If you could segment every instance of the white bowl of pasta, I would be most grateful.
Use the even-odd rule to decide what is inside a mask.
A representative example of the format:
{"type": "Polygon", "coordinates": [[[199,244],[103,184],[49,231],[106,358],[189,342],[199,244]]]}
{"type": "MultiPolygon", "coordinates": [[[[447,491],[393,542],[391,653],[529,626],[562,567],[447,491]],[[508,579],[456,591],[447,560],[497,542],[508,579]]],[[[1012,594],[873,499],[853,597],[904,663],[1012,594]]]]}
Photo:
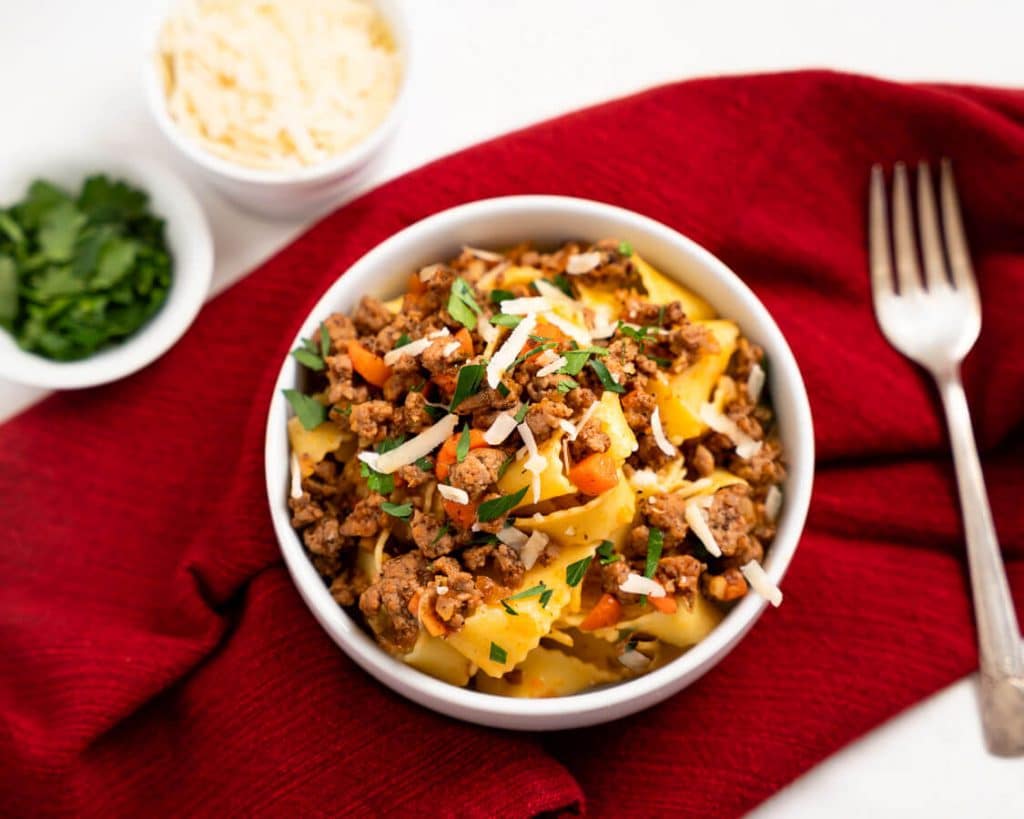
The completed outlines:
{"type": "Polygon", "coordinates": [[[330,287],[304,321],[274,387],[266,434],[266,479],[272,519],[285,561],[302,597],[325,630],[354,661],[387,686],[426,707],[468,721],[509,729],[556,730],[610,721],[655,704],[699,678],[733,649],[778,591],[804,526],[813,480],[813,432],[807,394],[792,352],[766,308],[732,271],[705,249],[659,222],[611,205],[567,197],[515,196],[468,203],[415,223],[367,253],[330,287]]]}

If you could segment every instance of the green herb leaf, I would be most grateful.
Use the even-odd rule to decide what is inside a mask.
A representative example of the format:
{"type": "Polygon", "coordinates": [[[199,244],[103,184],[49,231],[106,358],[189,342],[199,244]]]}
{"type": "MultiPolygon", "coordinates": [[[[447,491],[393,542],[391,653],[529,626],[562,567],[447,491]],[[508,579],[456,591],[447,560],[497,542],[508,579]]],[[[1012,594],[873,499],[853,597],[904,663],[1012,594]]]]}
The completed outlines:
{"type": "Polygon", "coordinates": [[[496,389],[502,397],[507,397],[510,393],[509,387],[502,381],[500,381],[496,389]]]}
{"type": "Polygon", "coordinates": [[[623,386],[615,382],[604,362],[597,359],[591,359],[589,363],[590,368],[595,372],[604,389],[615,393],[622,394],[626,391],[623,386]]]}
{"type": "Polygon", "coordinates": [[[460,403],[477,392],[485,371],[485,364],[468,364],[460,368],[455,389],[451,403],[448,411],[455,411],[460,403]]]}
{"type": "Polygon", "coordinates": [[[618,247],[618,251],[620,255],[627,256],[631,256],[633,253],[633,248],[631,244],[627,241],[620,241],[618,247]]]}
{"type": "Polygon", "coordinates": [[[325,366],[323,361],[319,356],[312,353],[307,349],[301,347],[292,351],[291,355],[301,364],[309,369],[316,371],[322,371],[325,366]]]}
{"type": "Polygon", "coordinates": [[[450,526],[446,523],[439,527],[438,531],[433,538],[430,543],[430,545],[434,545],[439,542],[442,537],[450,531],[450,526]]]}
{"type": "Polygon", "coordinates": [[[406,333],[402,333],[396,341],[393,349],[398,349],[411,343],[411,339],[406,333]]]}
{"type": "Polygon", "coordinates": [[[607,540],[603,540],[597,548],[596,552],[600,560],[601,565],[607,565],[614,563],[623,559],[621,555],[615,552],[613,541],[607,540]]]}
{"type": "Polygon", "coordinates": [[[500,302],[514,299],[515,295],[510,291],[502,289],[493,289],[489,295],[489,301],[495,304],[500,304],[500,302]]]}
{"type": "Polygon", "coordinates": [[[620,320],[615,329],[622,334],[627,336],[638,342],[642,342],[646,340],[647,336],[647,328],[636,328],[628,325],[620,320]]]}
{"type": "Polygon", "coordinates": [[[330,355],[331,349],[331,340],[330,335],[325,323],[321,323],[320,328],[320,355],[325,359],[330,355]]]}
{"type": "Polygon", "coordinates": [[[520,316],[498,313],[490,318],[490,322],[492,325],[510,328],[515,328],[521,321],[523,317],[520,316]]]}
{"type": "Polygon", "coordinates": [[[649,533],[644,576],[648,578],[653,577],[662,553],[663,545],[663,534],[661,530],[651,526],[649,533]]]}
{"type": "Polygon", "coordinates": [[[514,601],[524,599],[541,594],[547,588],[545,583],[541,582],[541,583],[511,596],[505,599],[514,601]]]}
{"type": "Polygon", "coordinates": [[[571,587],[575,587],[581,582],[587,571],[592,560],[592,556],[587,557],[568,565],[566,569],[566,582],[571,587]]]}
{"type": "Polygon", "coordinates": [[[507,659],[507,653],[505,649],[491,641],[489,653],[490,660],[496,663],[505,663],[507,659]]]}
{"type": "Polygon", "coordinates": [[[424,405],[424,410],[430,415],[431,419],[435,421],[448,414],[447,408],[443,406],[439,406],[428,403],[424,405]]]}
{"type": "Polygon", "coordinates": [[[498,481],[502,478],[508,469],[515,460],[514,454],[513,454],[506,457],[505,459],[499,467],[497,474],[498,481]]]}
{"type": "Polygon", "coordinates": [[[665,305],[661,305],[659,308],[657,323],[657,326],[660,328],[664,323],[665,313],[666,309],[665,305]]]}
{"type": "Polygon", "coordinates": [[[18,312],[18,275],[15,261],[10,256],[0,255],[0,325],[10,328],[18,312]]]}
{"type": "Polygon", "coordinates": [[[367,485],[370,491],[384,495],[388,495],[395,490],[395,486],[394,479],[392,475],[381,473],[373,469],[365,462],[361,462],[360,467],[360,474],[367,481],[367,485]]]}
{"type": "Polygon", "coordinates": [[[388,501],[381,502],[381,508],[386,514],[404,520],[406,520],[411,517],[413,508],[411,503],[396,504],[388,501]]]}
{"type": "Polygon", "coordinates": [[[470,285],[459,276],[452,284],[447,309],[452,318],[471,330],[475,328],[477,323],[477,315],[481,314],[481,309],[476,302],[470,285]]]}
{"type": "Polygon", "coordinates": [[[575,298],[570,280],[565,274],[558,274],[550,281],[571,299],[575,298]]]}
{"type": "Polygon", "coordinates": [[[662,367],[667,367],[671,366],[672,362],[670,359],[668,359],[647,354],[647,358],[653,361],[657,364],[662,367]]]}
{"type": "Polygon", "coordinates": [[[312,430],[327,420],[327,408],[313,397],[307,396],[295,389],[284,389],[283,393],[291,405],[296,415],[305,429],[312,430]]]}
{"type": "Polygon", "coordinates": [[[522,423],[526,416],[529,410],[530,406],[529,402],[524,402],[517,411],[514,416],[514,418],[517,424],[522,423]]]}
{"type": "Polygon", "coordinates": [[[586,350],[570,350],[561,353],[566,360],[566,364],[558,370],[559,373],[574,376],[580,373],[592,354],[586,350]]]}
{"type": "Polygon", "coordinates": [[[546,350],[551,349],[557,346],[557,342],[545,342],[547,343],[539,344],[528,351],[516,359],[509,368],[510,370],[532,357],[537,355],[546,350]]]}
{"type": "Polygon", "coordinates": [[[554,589],[548,587],[541,595],[539,599],[540,604],[542,608],[546,608],[547,605],[551,598],[553,594],[554,589]]]}
{"type": "Polygon", "coordinates": [[[467,424],[462,431],[457,442],[456,449],[456,459],[458,463],[463,462],[467,456],[470,450],[471,437],[470,428],[467,424]]]}
{"type": "Polygon", "coordinates": [[[568,376],[567,375],[564,379],[560,380],[556,386],[557,391],[561,394],[564,395],[580,386],[576,380],[568,376]]]}
{"type": "Polygon", "coordinates": [[[428,456],[422,456],[415,461],[416,466],[423,471],[430,472],[434,470],[434,463],[428,456]]]}
{"type": "Polygon", "coordinates": [[[480,522],[490,522],[500,518],[518,505],[525,496],[528,487],[524,487],[514,493],[485,501],[479,506],[477,517],[480,522]]]}
{"type": "Polygon", "coordinates": [[[504,609],[506,613],[512,616],[518,616],[518,612],[512,607],[507,603],[505,599],[499,601],[504,609]]]}

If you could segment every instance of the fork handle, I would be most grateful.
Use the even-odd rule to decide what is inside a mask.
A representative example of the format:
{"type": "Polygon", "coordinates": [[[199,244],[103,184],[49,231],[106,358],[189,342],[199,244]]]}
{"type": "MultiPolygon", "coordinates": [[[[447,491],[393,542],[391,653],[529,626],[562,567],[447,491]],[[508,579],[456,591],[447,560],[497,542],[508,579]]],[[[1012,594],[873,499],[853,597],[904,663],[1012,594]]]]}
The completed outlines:
{"type": "Polygon", "coordinates": [[[972,429],[968,405],[958,369],[936,377],[946,414],[954,459],[965,535],[980,655],[981,685],[980,689],[983,725],[989,746],[994,753],[1011,754],[1024,752],[1024,649],[986,492],[983,474],[972,429]]]}

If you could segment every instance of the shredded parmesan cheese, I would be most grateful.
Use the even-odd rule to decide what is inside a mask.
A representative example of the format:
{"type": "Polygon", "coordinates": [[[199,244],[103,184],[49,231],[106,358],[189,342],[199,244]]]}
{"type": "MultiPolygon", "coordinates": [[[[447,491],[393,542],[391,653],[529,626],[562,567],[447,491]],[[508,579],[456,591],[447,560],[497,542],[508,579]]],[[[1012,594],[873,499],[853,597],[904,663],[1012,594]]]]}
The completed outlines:
{"type": "Polygon", "coordinates": [[[764,503],[764,507],[766,518],[770,521],[775,522],[781,509],[783,498],[782,492],[777,485],[772,485],[767,492],[764,503]]]}
{"type": "Polygon", "coordinates": [[[467,505],[470,499],[468,493],[462,489],[448,485],[439,483],[436,488],[443,499],[462,505],[467,505]]]}
{"type": "Polygon", "coordinates": [[[552,312],[547,312],[542,316],[546,321],[556,327],[579,344],[581,346],[589,346],[592,342],[592,336],[588,331],[577,325],[552,312]]]}
{"type": "Polygon", "coordinates": [[[536,316],[528,313],[513,330],[505,341],[490,360],[486,368],[486,374],[489,387],[496,389],[501,380],[501,376],[513,363],[528,340],[536,325],[536,316]]]}
{"type": "Polygon", "coordinates": [[[544,297],[521,297],[500,302],[500,308],[502,312],[508,315],[523,315],[545,311],[551,308],[550,301],[544,297]]]}
{"type": "Polygon", "coordinates": [[[652,414],[651,419],[652,430],[655,441],[659,449],[667,456],[673,457],[678,454],[676,448],[668,440],[663,429],[660,417],[660,407],[656,406],[652,414]]]}
{"type": "Polygon", "coordinates": [[[752,560],[740,567],[741,572],[755,591],[775,607],[779,606],[784,598],[782,592],[767,574],[761,565],[756,560],[752,560]]]}
{"type": "Polygon", "coordinates": [[[646,670],[650,664],[651,660],[640,652],[634,649],[629,649],[618,657],[620,663],[632,671],[640,673],[646,670]]]}
{"type": "Polygon", "coordinates": [[[487,345],[497,340],[498,334],[498,330],[484,315],[478,316],[477,328],[478,332],[487,345]]]}
{"type": "Polygon", "coordinates": [[[586,253],[570,255],[567,261],[566,272],[571,275],[578,275],[587,273],[593,270],[601,263],[602,259],[601,253],[596,251],[586,253]]]}
{"type": "Polygon", "coordinates": [[[757,403],[764,387],[766,376],[765,372],[761,366],[755,363],[752,367],[748,377],[747,386],[748,396],[752,402],[757,403]]]}
{"type": "Polygon", "coordinates": [[[540,296],[546,297],[553,302],[560,302],[575,305],[575,301],[561,289],[547,280],[539,278],[533,281],[533,285],[537,290],[540,296]]]}
{"type": "Polygon", "coordinates": [[[469,246],[463,246],[463,250],[469,253],[478,259],[483,261],[500,262],[504,260],[504,256],[498,253],[469,246]]]}
{"type": "Polygon", "coordinates": [[[541,493],[541,485],[540,476],[547,464],[546,459],[540,455],[533,433],[529,426],[525,422],[519,424],[517,429],[523,441],[530,456],[524,464],[524,469],[532,474],[532,485],[533,503],[539,503],[541,493]]]}
{"type": "Polygon", "coordinates": [[[299,460],[296,454],[292,452],[290,462],[290,493],[292,498],[297,499],[301,497],[303,493],[301,485],[301,472],[299,460]]]}
{"type": "Polygon", "coordinates": [[[645,595],[656,598],[666,597],[665,589],[656,581],[631,571],[626,580],[619,587],[621,591],[629,593],[645,595]]]}
{"type": "Polygon", "coordinates": [[[648,468],[633,471],[629,478],[630,484],[636,489],[640,490],[654,487],[659,483],[659,479],[656,473],[648,468]]]}
{"type": "Polygon", "coordinates": [[[425,283],[429,281],[437,271],[443,269],[444,265],[438,263],[434,263],[423,268],[418,273],[419,280],[425,283]]]}
{"type": "Polygon", "coordinates": [[[448,586],[442,585],[436,586],[436,591],[439,596],[443,596],[447,594],[449,590],[448,586]]]}
{"type": "Polygon", "coordinates": [[[423,353],[431,345],[431,340],[427,338],[421,338],[387,352],[384,356],[385,364],[390,366],[396,363],[401,357],[406,356],[415,357],[423,353]]]}
{"type": "Polygon", "coordinates": [[[455,340],[446,345],[442,350],[442,355],[446,358],[450,356],[455,352],[461,347],[461,341],[455,340]]]}
{"type": "Polygon", "coordinates": [[[565,419],[559,419],[558,423],[560,428],[566,433],[570,440],[575,440],[579,431],[573,423],[565,419]]]}
{"type": "Polygon", "coordinates": [[[697,498],[689,500],[685,506],[685,519],[692,530],[712,556],[719,557],[723,554],[710,528],[701,506],[706,497],[709,501],[711,497],[705,496],[705,498],[697,498]]]}
{"type": "Polygon", "coordinates": [[[535,530],[530,535],[519,551],[519,556],[527,570],[532,569],[538,558],[549,542],[549,538],[546,534],[535,530]]]}
{"type": "Polygon", "coordinates": [[[357,454],[357,459],[376,470],[380,454],[372,451],[363,451],[357,454]]]}
{"type": "Polygon", "coordinates": [[[497,536],[498,540],[511,547],[518,550],[522,548],[528,541],[528,535],[522,531],[512,526],[507,526],[498,531],[497,536]]]}
{"type": "Polygon", "coordinates": [[[514,417],[508,413],[501,413],[497,415],[492,423],[484,433],[484,439],[487,444],[491,446],[496,446],[504,442],[511,433],[516,429],[517,423],[514,417]]]}
{"type": "Polygon", "coordinates": [[[554,373],[563,367],[568,363],[567,360],[564,356],[556,356],[554,360],[540,368],[536,374],[539,377],[543,377],[554,373]]]}
{"type": "Polygon", "coordinates": [[[159,36],[157,59],[169,116],[185,134],[215,156],[246,167],[273,170],[290,170],[320,163],[345,152],[366,139],[386,118],[398,94],[403,67],[393,39],[374,3],[364,0],[262,0],[257,5],[245,0],[189,0],[172,11],[159,36]]]}
{"type": "Polygon", "coordinates": [[[753,439],[741,430],[735,422],[716,409],[713,404],[705,403],[700,406],[699,416],[713,431],[726,435],[736,446],[736,454],[743,459],[749,459],[759,452],[762,446],[762,442],[753,439]]]}
{"type": "Polygon", "coordinates": [[[440,329],[432,332],[427,335],[427,339],[434,339],[450,335],[450,331],[445,327],[440,329]]]}
{"type": "Polygon", "coordinates": [[[598,409],[600,402],[598,401],[594,401],[583,414],[576,425],[577,430],[575,434],[570,434],[570,440],[574,441],[580,432],[598,409]]]}
{"type": "Polygon", "coordinates": [[[420,458],[428,455],[435,449],[440,446],[453,434],[459,418],[453,414],[448,414],[430,427],[394,449],[379,455],[375,469],[383,474],[390,474],[402,467],[413,463],[420,458]]]}

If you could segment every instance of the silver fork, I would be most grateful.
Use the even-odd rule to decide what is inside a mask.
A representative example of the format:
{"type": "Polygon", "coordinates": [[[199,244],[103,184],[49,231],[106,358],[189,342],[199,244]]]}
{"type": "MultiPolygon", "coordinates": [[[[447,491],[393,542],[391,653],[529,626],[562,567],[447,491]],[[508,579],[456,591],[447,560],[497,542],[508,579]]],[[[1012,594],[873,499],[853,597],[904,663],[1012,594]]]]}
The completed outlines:
{"type": "Polygon", "coordinates": [[[980,701],[983,729],[989,750],[998,755],[1024,754],[1024,649],[992,519],[959,366],[978,338],[981,322],[980,302],[963,227],[950,162],[944,158],[940,172],[941,229],[929,166],[922,161],[917,174],[917,215],[924,274],[922,279],[912,213],[907,169],[903,163],[895,164],[892,195],[893,221],[891,254],[884,174],[879,164],[871,169],[869,229],[871,278],[875,313],[883,334],[896,349],[929,371],[935,379],[944,407],[951,440],[965,532],[980,656],[980,701]]]}

